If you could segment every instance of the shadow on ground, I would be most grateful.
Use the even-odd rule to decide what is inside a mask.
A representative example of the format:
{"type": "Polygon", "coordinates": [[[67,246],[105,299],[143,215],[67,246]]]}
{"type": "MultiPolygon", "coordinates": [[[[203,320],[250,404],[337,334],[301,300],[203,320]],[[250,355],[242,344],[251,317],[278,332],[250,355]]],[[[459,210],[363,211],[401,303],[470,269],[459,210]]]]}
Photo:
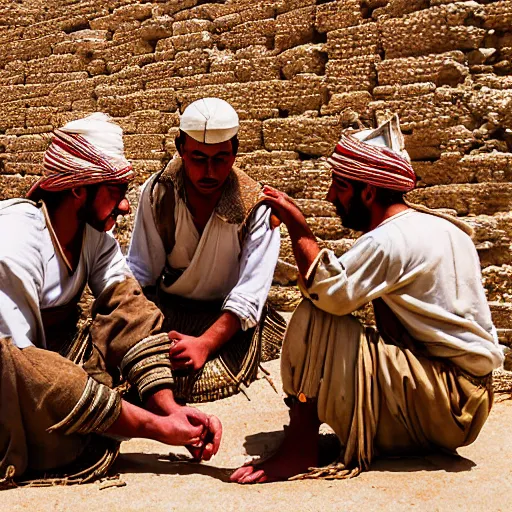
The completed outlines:
{"type": "MultiPolygon", "coordinates": [[[[473,461],[457,454],[433,453],[434,454],[396,457],[382,457],[375,459],[370,471],[391,472],[443,471],[452,473],[469,471],[477,465],[473,461]]],[[[284,431],[262,432],[245,437],[244,448],[249,456],[258,456],[262,459],[267,458],[276,451],[284,436],[284,431]]],[[[336,461],[341,452],[341,445],[336,435],[330,433],[319,436],[319,466],[325,466],[336,461]]]]}
{"type": "Polygon", "coordinates": [[[144,473],[160,475],[179,475],[183,476],[194,475],[204,475],[225,482],[229,482],[229,476],[235,469],[220,468],[195,462],[189,456],[178,454],[163,455],[154,453],[128,453],[126,454],[121,454],[113,471],[121,474],[138,473],[144,473]]]}

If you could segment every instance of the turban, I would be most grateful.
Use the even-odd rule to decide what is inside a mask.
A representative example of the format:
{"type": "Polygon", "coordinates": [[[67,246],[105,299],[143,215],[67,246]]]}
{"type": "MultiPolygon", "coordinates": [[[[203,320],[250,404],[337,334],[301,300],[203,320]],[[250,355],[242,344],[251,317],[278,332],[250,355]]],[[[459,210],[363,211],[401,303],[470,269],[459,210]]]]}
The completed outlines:
{"type": "Polygon", "coordinates": [[[189,105],[184,111],[180,120],[180,129],[195,140],[202,143],[211,144],[220,143],[229,140],[238,133],[239,127],[239,119],[237,113],[230,104],[223,100],[218,98],[205,98],[196,101],[189,105]]]}
{"type": "Polygon", "coordinates": [[[407,192],[413,189],[416,182],[416,176],[404,147],[402,134],[399,127],[398,117],[395,116],[375,130],[365,130],[350,135],[343,133],[332,155],[327,160],[332,169],[334,179],[338,177],[361,181],[377,187],[407,192]]]}
{"type": "Polygon", "coordinates": [[[27,197],[32,197],[40,190],[51,192],[58,192],[76,187],[97,184],[126,184],[134,178],[134,172],[130,163],[125,159],[121,127],[111,121],[108,115],[98,112],[82,119],[70,122],[60,129],[56,129],[50,145],[44,154],[43,163],[43,176],[28,192],[27,197]]]}

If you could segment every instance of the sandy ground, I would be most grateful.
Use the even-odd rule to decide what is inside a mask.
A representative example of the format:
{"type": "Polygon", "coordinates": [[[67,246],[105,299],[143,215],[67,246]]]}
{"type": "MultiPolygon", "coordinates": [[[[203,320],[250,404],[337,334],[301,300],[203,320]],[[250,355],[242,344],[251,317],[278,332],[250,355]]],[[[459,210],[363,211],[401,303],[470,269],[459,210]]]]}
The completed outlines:
{"type": "MultiPolygon", "coordinates": [[[[460,457],[437,456],[376,461],[372,470],[352,480],[334,481],[304,481],[245,486],[228,483],[227,477],[232,469],[244,463],[248,455],[271,452],[280,442],[283,425],[287,423],[287,409],[280,397],[265,380],[258,380],[247,390],[250,401],[242,394],[200,408],[220,416],[224,427],[224,437],[219,454],[208,464],[194,464],[183,461],[185,450],[166,446],[152,441],[134,440],[122,444],[122,456],[117,468],[124,486],[100,489],[100,483],[69,487],[26,488],[3,491],[0,497],[0,510],[7,512],[28,511],[32,512],[59,511],[88,512],[101,511],[146,512],[202,510],[213,511],[246,511],[256,512],[286,510],[294,511],[367,510],[439,510],[512,511],[512,400],[497,402],[480,436],[473,445],[460,450],[460,457]]],[[[276,386],[280,389],[278,360],[266,365],[276,386]]],[[[325,446],[334,446],[330,441],[325,446]]]]}

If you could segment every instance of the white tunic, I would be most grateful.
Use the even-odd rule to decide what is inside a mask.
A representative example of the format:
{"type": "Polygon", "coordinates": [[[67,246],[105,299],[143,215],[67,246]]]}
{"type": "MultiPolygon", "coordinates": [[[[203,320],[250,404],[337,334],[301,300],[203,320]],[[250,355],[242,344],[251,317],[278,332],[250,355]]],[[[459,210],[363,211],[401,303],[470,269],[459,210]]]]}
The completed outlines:
{"type": "Polygon", "coordinates": [[[323,250],[310,268],[309,275],[314,274],[312,283],[306,293],[317,307],[334,315],[347,315],[371,300],[381,297],[412,336],[423,343],[432,356],[448,358],[465,370],[475,375],[485,375],[503,363],[503,356],[481,281],[481,272],[477,252],[470,238],[450,222],[432,215],[407,210],[386,220],[375,229],[361,237],[352,248],[338,259],[331,251],[323,250]]]}
{"type": "Polygon", "coordinates": [[[15,199],[0,202],[0,295],[0,336],[10,336],[20,349],[32,345],[45,349],[46,343],[40,310],[66,305],[84,289],[85,285],[89,285],[95,297],[113,283],[119,282],[132,275],[121,252],[118,244],[111,234],[99,232],[90,226],[86,225],[80,259],[75,271],[71,272],[57,243],[53,244],[51,224],[43,209],[37,207],[32,203],[15,199]]]}
{"type": "MultiPolygon", "coordinates": [[[[184,201],[175,189],[175,245],[168,259],[170,267],[185,270],[177,281],[168,287],[163,287],[165,292],[196,300],[224,299],[222,308],[237,315],[244,330],[255,326],[259,320],[270,288],[279,253],[280,241],[279,229],[271,229],[269,221],[271,212],[269,207],[261,205],[252,216],[244,246],[240,247],[238,233],[239,225],[226,222],[214,210],[201,236],[194,225],[192,216],[184,201]]],[[[128,255],[128,264],[142,286],[154,285],[161,273],[166,261],[165,250],[155,224],[150,202],[148,181],[142,188],[128,255]]]]}

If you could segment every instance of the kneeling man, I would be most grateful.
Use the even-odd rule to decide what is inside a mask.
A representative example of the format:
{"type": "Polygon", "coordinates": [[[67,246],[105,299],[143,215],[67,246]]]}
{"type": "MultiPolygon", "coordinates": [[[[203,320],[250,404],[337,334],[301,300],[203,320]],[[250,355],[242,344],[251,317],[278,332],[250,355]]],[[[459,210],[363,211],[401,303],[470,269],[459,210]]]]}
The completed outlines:
{"type": "Polygon", "coordinates": [[[114,461],[119,450],[118,438],[143,437],[174,445],[187,445],[196,458],[209,459],[218,449],[221,431],[219,420],[194,409],[177,405],[173,398],[168,335],[162,331],[162,314],[145,296],[130,271],[115,239],[108,231],[114,227],[117,216],[129,213],[130,207],[125,195],[134,173],[123,152],[122,130],[104,114],[96,113],[56,130],[51,144],[44,156],[44,176],[29,192],[30,199],[18,198],[0,202],[0,395],[0,487],[34,479],[45,486],[54,483],[79,483],[103,476],[114,461]],[[79,314],[78,302],[87,284],[95,297],[90,337],[85,329],[77,329],[79,314]],[[145,408],[128,403],[116,385],[126,380],[138,394],[145,408]]]}
{"type": "Polygon", "coordinates": [[[344,454],[337,468],[339,477],[354,476],[369,467],[375,455],[417,454],[437,450],[453,451],[474,441],[486,420],[492,405],[491,371],[502,363],[503,358],[482,284],[478,256],[470,237],[461,228],[467,227],[455,219],[450,220],[421,207],[414,209],[403,198],[403,193],[414,188],[416,177],[403,147],[403,139],[396,117],[378,129],[343,135],[328,163],[332,168],[332,181],[327,198],[335,207],[344,225],[364,233],[347,253],[338,258],[330,250],[320,249],[301,212],[286,195],[267,187],[266,194],[274,212],[288,227],[301,278],[305,298],[293,315],[284,341],[281,367],[284,390],[288,396],[291,420],[283,444],[275,455],[260,465],[248,465],[237,470],[230,478],[240,484],[286,479],[304,473],[317,464],[318,427],[324,422],[332,427],[343,445],[344,454]],[[370,300],[373,305],[377,328],[364,326],[350,314],[370,300]]]}

